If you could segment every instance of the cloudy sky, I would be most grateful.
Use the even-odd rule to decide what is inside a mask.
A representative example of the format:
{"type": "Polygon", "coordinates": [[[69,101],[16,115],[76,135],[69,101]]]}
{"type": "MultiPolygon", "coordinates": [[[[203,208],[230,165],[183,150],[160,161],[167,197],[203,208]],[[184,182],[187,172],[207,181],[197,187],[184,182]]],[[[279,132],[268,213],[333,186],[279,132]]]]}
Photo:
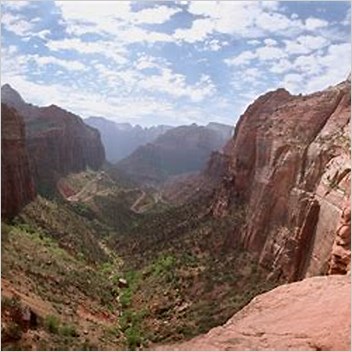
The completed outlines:
{"type": "Polygon", "coordinates": [[[147,126],[161,123],[174,125],[215,121],[234,124],[247,105],[260,94],[283,86],[292,93],[307,93],[323,89],[346,78],[350,70],[350,3],[322,1],[306,2],[258,1],[81,1],[2,1],[2,45],[1,84],[9,83],[29,102],[39,105],[56,104],[83,117],[102,116],[118,121],[126,121],[147,126]]]}

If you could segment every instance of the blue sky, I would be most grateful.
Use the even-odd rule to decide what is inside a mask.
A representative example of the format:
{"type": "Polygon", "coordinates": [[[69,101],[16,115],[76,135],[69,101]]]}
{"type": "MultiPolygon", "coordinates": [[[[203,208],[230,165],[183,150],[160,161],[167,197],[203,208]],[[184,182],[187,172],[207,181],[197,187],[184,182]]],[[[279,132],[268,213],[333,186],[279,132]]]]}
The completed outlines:
{"type": "Polygon", "coordinates": [[[39,105],[56,104],[83,117],[103,116],[116,121],[142,125],[165,124],[177,125],[193,123],[204,124],[213,121],[234,124],[249,103],[266,91],[284,87],[294,94],[313,92],[342,81],[350,73],[350,2],[320,1],[306,2],[263,1],[2,1],[2,45],[1,84],[9,83],[29,102],[39,105]]]}

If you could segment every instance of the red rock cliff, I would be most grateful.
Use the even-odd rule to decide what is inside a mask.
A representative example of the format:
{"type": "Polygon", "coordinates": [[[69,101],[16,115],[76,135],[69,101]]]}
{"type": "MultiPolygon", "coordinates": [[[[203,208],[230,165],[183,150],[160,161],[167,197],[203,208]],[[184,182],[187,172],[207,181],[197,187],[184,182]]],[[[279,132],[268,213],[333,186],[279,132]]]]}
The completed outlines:
{"type": "Polygon", "coordinates": [[[273,274],[290,281],[327,272],[339,219],[345,202],[350,192],[350,147],[349,131],[350,109],[350,82],[347,81],[321,92],[305,96],[294,96],[283,89],[268,93],[260,97],[245,111],[236,127],[235,135],[225,148],[229,164],[222,185],[218,190],[213,205],[213,213],[217,216],[223,216],[228,210],[231,202],[239,201],[246,206],[246,226],[234,234],[247,249],[257,254],[260,264],[270,269],[273,274]]]}
{"type": "Polygon", "coordinates": [[[101,166],[105,159],[105,153],[98,131],[84,124],[83,120],[77,116],[66,111],[56,106],[51,106],[38,109],[37,117],[26,122],[27,130],[27,139],[28,149],[34,164],[34,174],[37,184],[45,187],[49,187],[55,184],[60,177],[71,172],[78,172],[90,168],[96,170],[101,166]]]}
{"type": "Polygon", "coordinates": [[[36,193],[30,167],[30,164],[25,143],[25,130],[24,123],[21,117],[17,114],[15,110],[10,108],[6,105],[2,103],[1,108],[1,187],[2,191],[1,196],[1,215],[5,218],[13,218],[23,206],[35,198],[36,193]]]}
{"type": "Polygon", "coordinates": [[[18,93],[8,85],[2,86],[2,97],[4,101],[8,101],[10,105],[16,108],[23,118],[26,125],[26,135],[28,151],[33,165],[34,178],[37,186],[40,193],[46,193],[53,190],[59,178],[71,172],[77,172],[87,169],[85,168],[97,169],[102,165],[105,160],[105,153],[98,130],[86,125],[80,117],[69,112],[57,106],[53,105],[46,107],[39,107],[25,103],[18,93]]]}

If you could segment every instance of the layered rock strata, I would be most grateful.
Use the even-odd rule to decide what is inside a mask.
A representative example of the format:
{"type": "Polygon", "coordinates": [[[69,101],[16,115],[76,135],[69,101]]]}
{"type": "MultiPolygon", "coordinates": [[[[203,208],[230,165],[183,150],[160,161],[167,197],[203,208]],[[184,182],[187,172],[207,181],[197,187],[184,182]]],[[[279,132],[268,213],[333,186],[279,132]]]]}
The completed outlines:
{"type": "Polygon", "coordinates": [[[17,214],[20,209],[26,204],[35,198],[36,194],[32,173],[25,142],[25,127],[22,118],[17,114],[15,110],[10,108],[6,104],[1,104],[1,204],[1,214],[2,218],[10,219],[17,214]]]}
{"type": "MultiPolygon", "coordinates": [[[[282,88],[263,95],[250,105],[237,124],[234,137],[229,142],[224,150],[228,166],[221,185],[217,191],[212,207],[213,214],[220,217],[226,215],[232,202],[242,203],[245,209],[245,227],[240,230],[236,229],[233,236],[247,249],[258,256],[259,263],[270,270],[276,276],[289,281],[297,280],[304,277],[327,273],[338,222],[350,191],[350,139],[349,135],[350,107],[350,80],[315,94],[294,96],[282,88]]],[[[344,246],[349,246],[345,240],[344,246]]]]}

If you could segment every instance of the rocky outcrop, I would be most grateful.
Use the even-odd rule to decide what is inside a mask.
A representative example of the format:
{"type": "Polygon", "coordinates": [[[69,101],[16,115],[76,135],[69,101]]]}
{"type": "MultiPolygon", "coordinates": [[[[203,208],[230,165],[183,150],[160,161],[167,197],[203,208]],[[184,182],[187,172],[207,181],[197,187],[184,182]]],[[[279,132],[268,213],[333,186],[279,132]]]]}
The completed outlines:
{"type": "Polygon", "coordinates": [[[158,346],[155,350],[179,350],[183,351],[196,350],[205,350],[219,351],[223,350],[242,351],[279,350],[283,351],[292,350],[334,351],[351,350],[350,330],[351,316],[350,288],[351,282],[349,275],[335,275],[331,276],[309,278],[299,282],[280,286],[271,291],[256,297],[244,308],[236,314],[222,326],[212,329],[208,333],[182,343],[168,346],[158,346]]]}
{"type": "Polygon", "coordinates": [[[10,219],[16,215],[23,206],[35,198],[36,194],[27,151],[25,143],[25,127],[22,118],[17,114],[15,110],[10,108],[6,105],[2,103],[1,108],[1,190],[1,214],[2,218],[10,219]]]}
{"type": "Polygon", "coordinates": [[[90,168],[96,170],[101,166],[105,159],[105,155],[104,148],[101,142],[99,132],[95,129],[84,124],[83,120],[78,116],[71,113],[57,106],[53,105],[46,107],[38,107],[25,103],[18,93],[12,89],[9,85],[2,86],[2,99],[6,101],[15,108],[23,117],[26,127],[26,138],[28,151],[33,165],[33,173],[38,192],[47,194],[53,191],[59,178],[71,172],[78,172],[90,168]]]}
{"type": "Polygon", "coordinates": [[[350,271],[351,249],[351,216],[350,199],[343,210],[340,221],[338,226],[330,260],[329,267],[329,274],[345,274],[350,271]]]}
{"type": "Polygon", "coordinates": [[[349,131],[350,109],[350,82],[347,81],[324,91],[305,96],[294,96],[282,88],[268,93],[258,98],[242,115],[236,127],[235,134],[223,151],[229,161],[222,184],[217,191],[212,207],[213,214],[220,217],[226,215],[232,203],[237,202],[244,204],[246,212],[245,227],[233,234],[245,248],[256,254],[261,265],[267,268],[276,276],[291,281],[327,272],[336,231],[337,223],[350,190],[350,147],[349,131]]]}

